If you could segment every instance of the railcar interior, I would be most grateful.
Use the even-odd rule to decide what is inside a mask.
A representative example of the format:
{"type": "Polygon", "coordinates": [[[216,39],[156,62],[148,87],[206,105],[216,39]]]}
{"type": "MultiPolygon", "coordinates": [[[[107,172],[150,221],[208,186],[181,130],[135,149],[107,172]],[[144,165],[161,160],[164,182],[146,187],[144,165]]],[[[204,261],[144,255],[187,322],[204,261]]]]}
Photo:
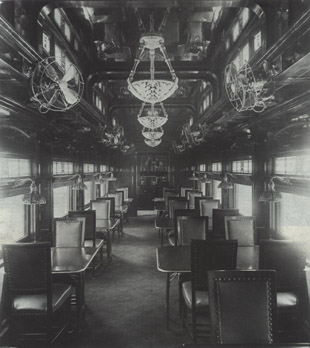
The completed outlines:
{"type": "Polygon", "coordinates": [[[310,347],[310,4],[309,0],[0,0],[0,347],[148,348],[205,347],[249,347],[253,346],[310,347]]]}

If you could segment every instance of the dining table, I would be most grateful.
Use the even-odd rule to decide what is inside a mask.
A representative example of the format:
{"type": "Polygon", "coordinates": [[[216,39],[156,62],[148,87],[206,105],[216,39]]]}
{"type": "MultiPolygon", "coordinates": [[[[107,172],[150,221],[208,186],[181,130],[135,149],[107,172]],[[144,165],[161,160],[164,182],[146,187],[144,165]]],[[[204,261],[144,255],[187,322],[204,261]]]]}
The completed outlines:
{"type": "MultiPolygon", "coordinates": [[[[169,329],[170,315],[169,311],[170,293],[170,283],[176,274],[189,273],[191,272],[191,246],[167,246],[163,247],[160,247],[156,249],[157,270],[166,274],[166,323],[167,329],[169,329]]],[[[236,268],[248,270],[253,269],[258,269],[259,263],[259,246],[253,246],[238,246],[236,268]]]]}
{"type": "Polygon", "coordinates": [[[76,330],[79,331],[81,327],[82,319],[85,309],[85,272],[97,254],[99,250],[97,247],[51,247],[51,257],[52,275],[68,275],[76,290],[76,311],[77,317],[76,330]]]}

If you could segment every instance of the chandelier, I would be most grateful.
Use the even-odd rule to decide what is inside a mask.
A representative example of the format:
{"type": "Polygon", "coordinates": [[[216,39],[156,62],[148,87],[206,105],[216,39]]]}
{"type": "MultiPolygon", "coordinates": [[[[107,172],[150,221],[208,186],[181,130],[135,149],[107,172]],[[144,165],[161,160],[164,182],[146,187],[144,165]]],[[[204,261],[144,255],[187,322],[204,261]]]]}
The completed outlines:
{"type": "Polygon", "coordinates": [[[172,66],[170,60],[167,56],[166,49],[164,45],[163,29],[164,29],[170,10],[168,8],[157,32],[154,32],[154,23],[153,12],[150,16],[150,31],[146,32],[144,25],[137,9],[135,11],[138,19],[139,25],[143,32],[140,38],[140,44],[138,56],[134,63],[133,67],[127,80],[128,84],[128,90],[138,99],[146,103],[152,104],[159,103],[170,97],[178,88],[178,79],[172,66]],[[155,79],[155,53],[156,49],[168,67],[172,80],[155,79]],[[139,64],[143,58],[146,50],[149,52],[150,68],[150,78],[141,80],[133,81],[136,70],[139,64]]]}
{"type": "Polygon", "coordinates": [[[146,139],[151,140],[157,140],[161,138],[164,133],[163,129],[161,126],[160,128],[152,130],[153,129],[149,129],[143,128],[142,133],[142,134],[146,139]]]}
{"type": "Polygon", "coordinates": [[[149,109],[145,109],[145,103],[142,103],[142,105],[137,116],[137,119],[140,124],[145,127],[151,129],[155,129],[163,126],[168,120],[168,116],[163,104],[164,103],[160,103],[160,106],[163,114],[161,116],[160,113],[160,109],[155,107],[154,103],[153,105],[152,103],[149,109]],[[146,111],[146,114],[143,115],[143,111],[146,111]]]}
{"type": "Polygon", "coordinates": [[[147,139],[144,140],[147,145],[151,147],[155,147],[159,145],[162,141],[161,137],[160,139],[151,140],[147,139]]]}

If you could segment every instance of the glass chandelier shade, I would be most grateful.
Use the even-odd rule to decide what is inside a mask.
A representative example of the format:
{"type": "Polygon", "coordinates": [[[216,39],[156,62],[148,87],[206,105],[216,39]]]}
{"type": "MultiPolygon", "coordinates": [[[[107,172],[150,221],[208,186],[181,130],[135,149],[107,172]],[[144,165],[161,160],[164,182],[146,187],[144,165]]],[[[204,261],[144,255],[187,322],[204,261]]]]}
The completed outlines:
{"type": "Polygon", "coordinates": [[[161,127],[157,129],[148,129],[144,127],[142,131],[142,135],[147,139],[150,140],[157,140],[161,138],[164,133],[163,128],[161,127]]]}
{"type": "Polygon", "coordinates": [[[178,88],[178,79],[172,66],[170,60],[167,56],[164,44],[164,39],[163,34],[152,32],[142,34],[140,38],[140,46],[138,56],[134,63],[133,67],[127,80],[128,84],[128,90],[137,98],[143,102],[153,104],[161,102],[170,97],[178,88]],[[172,80],[155,79],[155,50],[159,50],[159,54],[165,62],[169,69],[172,79],[172,80]],[[144,58],[144,54],[147,49],[149,53],[150,67],[150,79],[148,79],[133,81],[136,70],[140,62],[144,58]]]}
{"type": "Polygon", "coordinates": [[[152,140],[146,139],[144,140],[147,145],[151,147],[155,147],[159,145],[162,141],[162,139],[152,140]]]}
{"type": "Polygon", "coordinates": [[[137,117],[138,122],[144,127],[151,129],[155,129],[163,126],[168,120],[168,116],[163,104],[164,103],[160,103],[160,106],[162,111],[162,115],[160,115],[160,110],[159,108],[155,108],[155,104],[151,104],[151,106],[149,109],[145,109],[145,103],[142,103],[142,105],[137,117]],[[144,111],[147,113],[143,114],[143,112],[144,111]]]}

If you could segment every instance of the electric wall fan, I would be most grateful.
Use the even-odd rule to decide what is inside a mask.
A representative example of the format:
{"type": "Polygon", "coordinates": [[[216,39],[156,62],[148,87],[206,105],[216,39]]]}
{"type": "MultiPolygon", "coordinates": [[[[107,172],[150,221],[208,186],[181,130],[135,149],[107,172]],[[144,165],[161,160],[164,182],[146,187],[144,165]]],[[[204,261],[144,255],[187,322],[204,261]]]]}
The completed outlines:
{"type": "Polygon", "coordinates": [[[83,93],[84,85],[83,79],[80,71],[74,64],[66,62],[64,66],[60,65],[56,60],[55,57],[48,57],[39,62],[33,71],[30,80],[31,88],[33,96],[32,95],[31,99],[42,114],[51,111],[58,111],[63,112],[75,106],[81,99],[83,93]]]}
{"type": "Polygon", "coordinates": [[[248,63],[245,63],[238,71],[234,63],[229,63],[225,69],[225,86],[228,97],[234,108],[239,112],[250,110],[259,113],[264,111],[267,107],[267,102],[274,99],[274,97],[271,93],[266,94],[268,82],[266,79],[256,77],[252,69],[248,63]]]}

